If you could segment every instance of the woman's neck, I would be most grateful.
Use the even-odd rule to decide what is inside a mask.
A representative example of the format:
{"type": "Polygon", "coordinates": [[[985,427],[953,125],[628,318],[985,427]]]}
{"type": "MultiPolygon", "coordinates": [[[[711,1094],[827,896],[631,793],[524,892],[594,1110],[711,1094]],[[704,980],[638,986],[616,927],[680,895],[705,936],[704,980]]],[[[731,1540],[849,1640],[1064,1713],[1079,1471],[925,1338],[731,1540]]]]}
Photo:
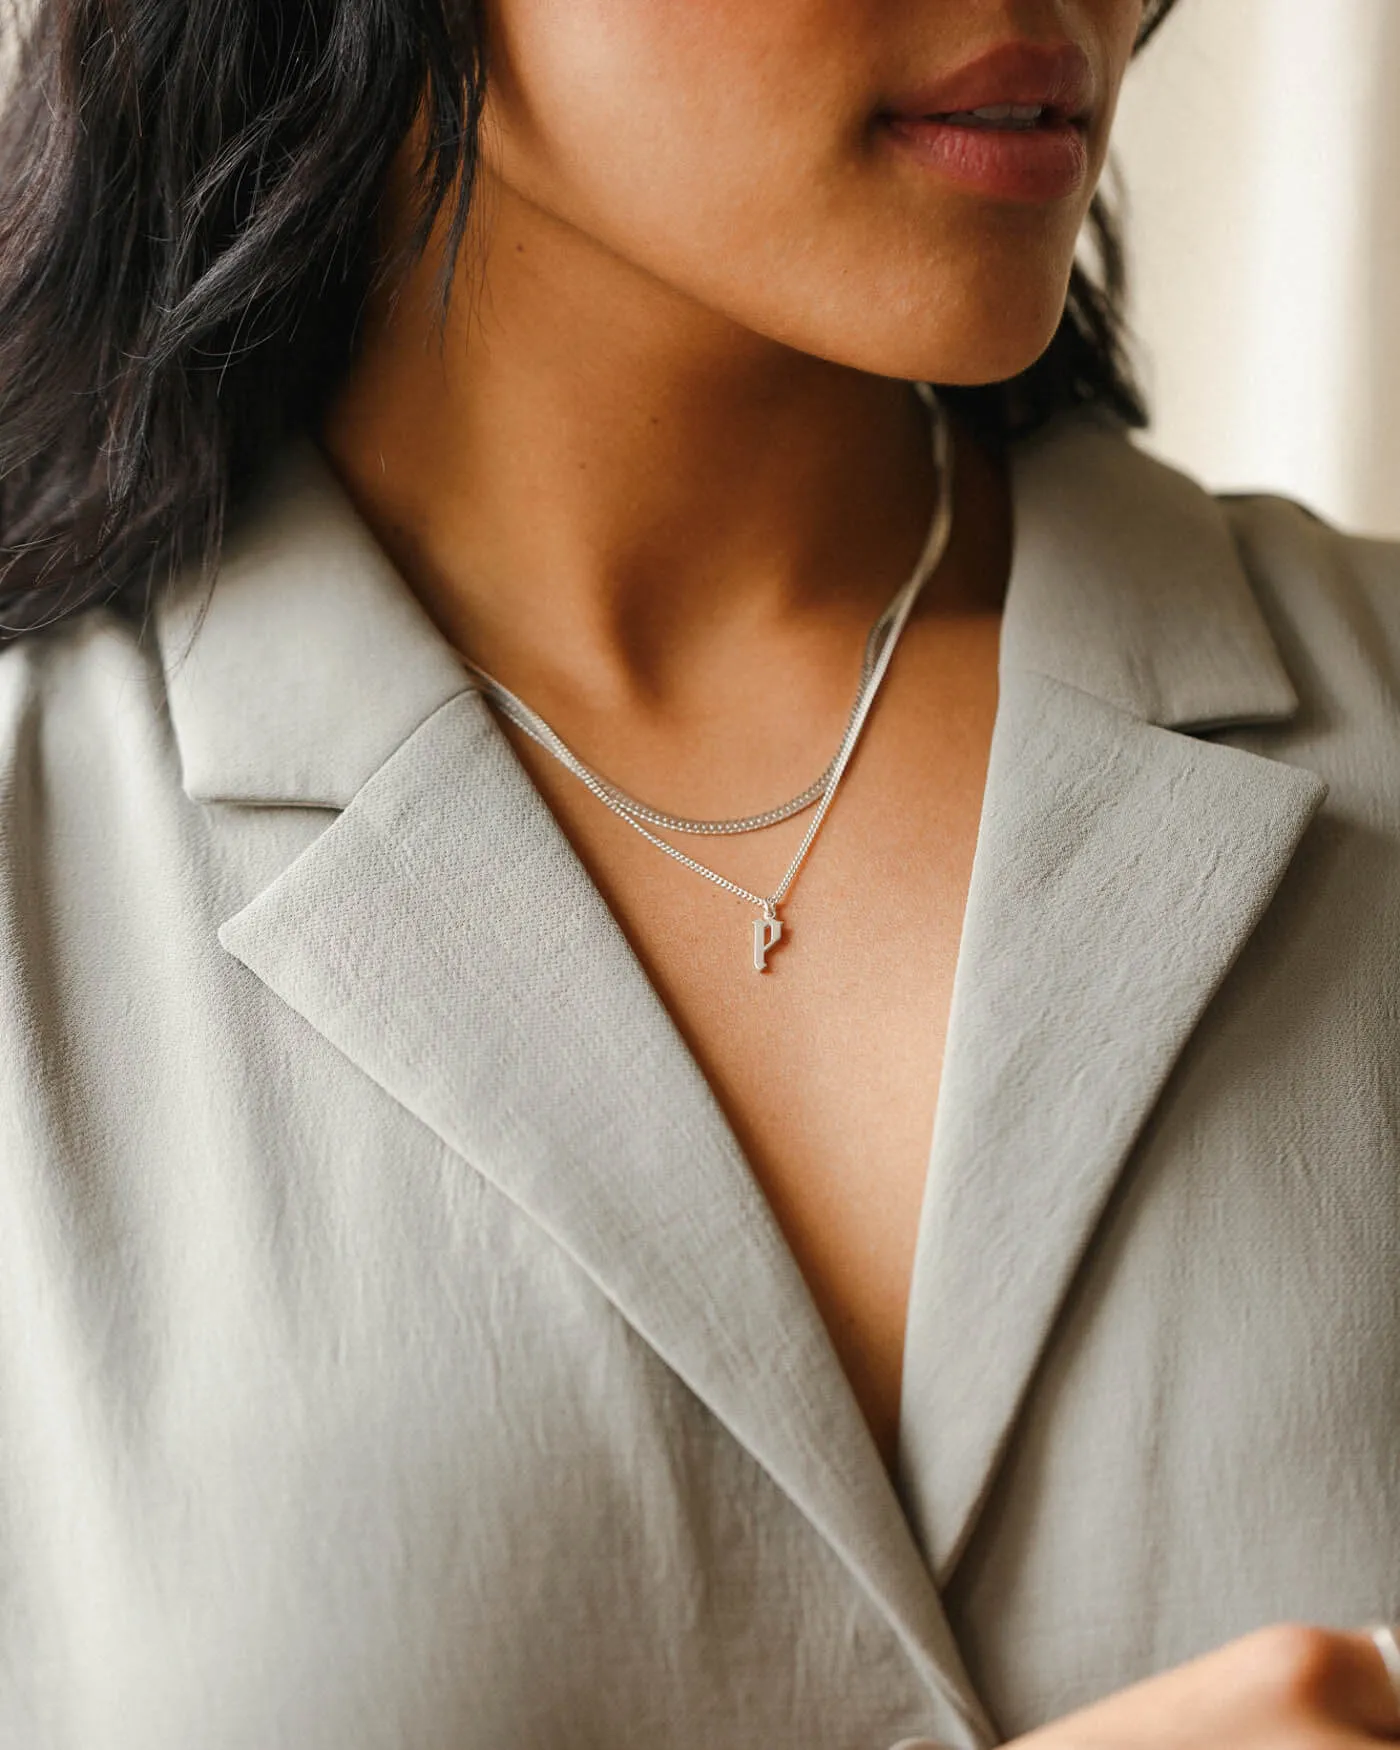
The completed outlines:
{"type": "MultiPolygon", "coordinates": [[[[491,187],[479,282],[465,271],[442,327],[434,293],[439,260],[431,249],[371,316],[363,346],[321,434],[331,461],[440,629],[471,658],[547,708],[685,710],[692,695],[711,697],[719,673],[764,672],[763,650],[834,662],[845,688],[851,650],[915,562],[928,527],[934,492],[927,414],[905,383],[834,366],[738,328],[502,189],[491,187]]],[[[987,609],[1004,573],[1007,527],[991,459],[978,453],[962,463],[980,476],[932,595],[946,611],[987,609]]]]}

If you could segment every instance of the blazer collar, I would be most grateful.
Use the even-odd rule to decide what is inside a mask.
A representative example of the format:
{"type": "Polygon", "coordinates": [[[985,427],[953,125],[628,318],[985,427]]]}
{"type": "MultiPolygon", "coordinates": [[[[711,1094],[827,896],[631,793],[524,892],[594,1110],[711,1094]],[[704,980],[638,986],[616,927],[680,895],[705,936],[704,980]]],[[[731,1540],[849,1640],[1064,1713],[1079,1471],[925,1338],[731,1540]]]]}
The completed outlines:
{"type": "Polygon", "coordinates": [[[468,674],[368,530],[316,447],[304,440],[289,448],[231,534],[212,588],[196,578],[184,580],[157,604],[156,625],[186,792],[197,801],[345,808],[368,779],[434,710],[470,685],[468,674]]]}
{"type": "MultiPolygon", "coordinates": [[[[155,616],[185,788],[197,801],[344,807],[383,762],[437,707],[472,685],[457,657],[379,547],[315,447],[304,441],[291,448],[232,535],[212,590],[192,580],[165,594],[155,616]]],[[[1145,722],[1179,729],[1286,720],[1297,709],[1297,697],[1261,614],[1219,503],[1196,483],[1139,450],[1108,424],[1079,414],[1059,419],[1011,451],[1015,547],[1002,636],[1002,669],[1040,673],[1086,692],[1145,722]]]]}
{"type": "Polygon", "coordinates": [[[1012,449],[1014,553],[1002,639],[1002,670],[1031,671],[1088,693],[1143,721],[1162,727],[1197,730],[1247,722],[1282,722],[1297,712],[1298,700],[1252,591],[1221,504],[1192,479],[1140,450],[1110,424],[1086,414],[1060,418],[1012,449]]]}

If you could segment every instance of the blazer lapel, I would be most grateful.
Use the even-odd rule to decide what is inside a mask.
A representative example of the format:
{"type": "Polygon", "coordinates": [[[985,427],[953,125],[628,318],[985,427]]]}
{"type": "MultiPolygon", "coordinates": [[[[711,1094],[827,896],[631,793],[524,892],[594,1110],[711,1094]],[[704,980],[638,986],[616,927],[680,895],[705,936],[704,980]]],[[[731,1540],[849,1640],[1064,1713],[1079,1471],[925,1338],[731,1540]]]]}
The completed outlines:
{"type": "MultiPolygon", "coordinates": [[[[227,950],[564,1248],[805,1513],[883,1610],[927,1678],[948,1743],[990,1742],[924,1564],[802,1280],[714,1100],[610,914],[449,648],[364,530],[324,466],[308,448],[290,460],[228,554],[208,605],[177,594],[157,616],[185,785],[201,801],[334,809],[326,831],[220,929],[227,950]]],[[[910,1518],[940,1580],[962,1547],[1075,1264],[1173,1061],[1272,893],[1323,790],[1311,775],[1182,732],[1214,725],[1285,720],[1297,704],[1213,500],[1090,421],[1057,426],[1015,453],[1016,557],[1002,638],[1002,696],[955,990],[905,1355],[904,1460],[910,1518]]]]}
{"type": "Polygon", "coordinates": [[[914,1280],[905,1363],[902,1467],[911,1512],[938,1584],[944,1583],[968,1537],[1062,1299],[1110,1192],[1182,1048],[1269,902],[1326,787],[1314,774],[1182,732],[1183,727],[1284,720],[1297,702],[1241,570],[1219,508],[1208,495],[1091,424],[1032,441],[1016,462],[1016,558],[1003,628],[1001,698],[960,952],[914,1280]]]}
{"type": "Polygon", "coordinates": [[[168,636],[184,655],[171,694],[190,791],[207,799],[320,802],[340,810],[304,853],[219,929],[221,943],[360,1069],[517,1204],[586,1271],[643,1338],[745,1446],[830,1543],[898,1632],[930,1688],[947,1742],[968,1746],[991,1740],[915,1541],[803,1281],[714,1098],[616,923],[456,659],[376,558],[359,550],[324,467],[304,455],[249,551],[233,550],[192,645],[190,602],[168,610],[168,636]],[[353,635],[338,628],[317,656],[312,698],[276,627],[332,626],[348,601],[353,635]],[[254,677],[262,713],[285,726],[275,737],[236,733],[254,677]],[[382,698],[368,697],[353,675],[371,666],[385,673],[382,698]],[[240,645],[257,651],[253,673],[235,658],[240,645]],[[353,711],[352,747],[338,731],[353,711]],[[268,554],[302,554],[294,568],[268,554]],[[319,770],[307,750],[328,747],[319,770]]]}

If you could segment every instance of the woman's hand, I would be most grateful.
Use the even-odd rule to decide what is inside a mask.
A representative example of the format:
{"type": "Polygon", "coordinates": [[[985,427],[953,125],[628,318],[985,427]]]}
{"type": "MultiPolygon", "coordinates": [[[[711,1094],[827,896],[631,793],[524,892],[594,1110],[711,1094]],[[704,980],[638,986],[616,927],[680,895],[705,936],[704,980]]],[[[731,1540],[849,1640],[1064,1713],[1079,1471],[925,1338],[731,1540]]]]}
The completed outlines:
{"type": "Polygon", "coordinates": [[[1400,1740],[1400,1709],[1378,1649],[1367,1632],[1337,1632],[1287,1623],[1262,1629],[1193,1661],[1111,1695],[1107,1699],[1014,1741],[1017,1750],[1347,1750],[1354,1746],[1400,1740]]]}

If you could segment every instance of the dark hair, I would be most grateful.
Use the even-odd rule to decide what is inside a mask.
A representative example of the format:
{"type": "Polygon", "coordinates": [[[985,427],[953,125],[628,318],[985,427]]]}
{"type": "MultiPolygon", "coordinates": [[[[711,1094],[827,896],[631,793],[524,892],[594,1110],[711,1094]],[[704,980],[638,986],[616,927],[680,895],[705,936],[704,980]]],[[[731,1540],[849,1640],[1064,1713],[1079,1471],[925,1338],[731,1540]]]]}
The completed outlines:
{"type": "MultiPolygon", "coordinates": [[[[34,0],[0,0],[0,67],[10,40],[10,87],[0,103],[0,642],[104,599],[141,597],[181,565],[214,561],[228,511],[283,434],[314,421],[350,357],[373,262],[375,211],[388,166],[423,105],[425,126],[418,247],[443,213],[460,245],[471,199],[487,66],[480,0],[34,0]]],[[[949,391],[983,434],[1006,438],[1071,405],[1098,402],[1131,427],[1147,421],[1123,347],[1123,250],[1102,196],[1090,212],[1098,271],[1076,264],[1063,321],[1046,354],[1009,384],[949,391]]],[[[1139,43],[1153,32],[1175,0],[1150,0],[1139,43]]]]}

